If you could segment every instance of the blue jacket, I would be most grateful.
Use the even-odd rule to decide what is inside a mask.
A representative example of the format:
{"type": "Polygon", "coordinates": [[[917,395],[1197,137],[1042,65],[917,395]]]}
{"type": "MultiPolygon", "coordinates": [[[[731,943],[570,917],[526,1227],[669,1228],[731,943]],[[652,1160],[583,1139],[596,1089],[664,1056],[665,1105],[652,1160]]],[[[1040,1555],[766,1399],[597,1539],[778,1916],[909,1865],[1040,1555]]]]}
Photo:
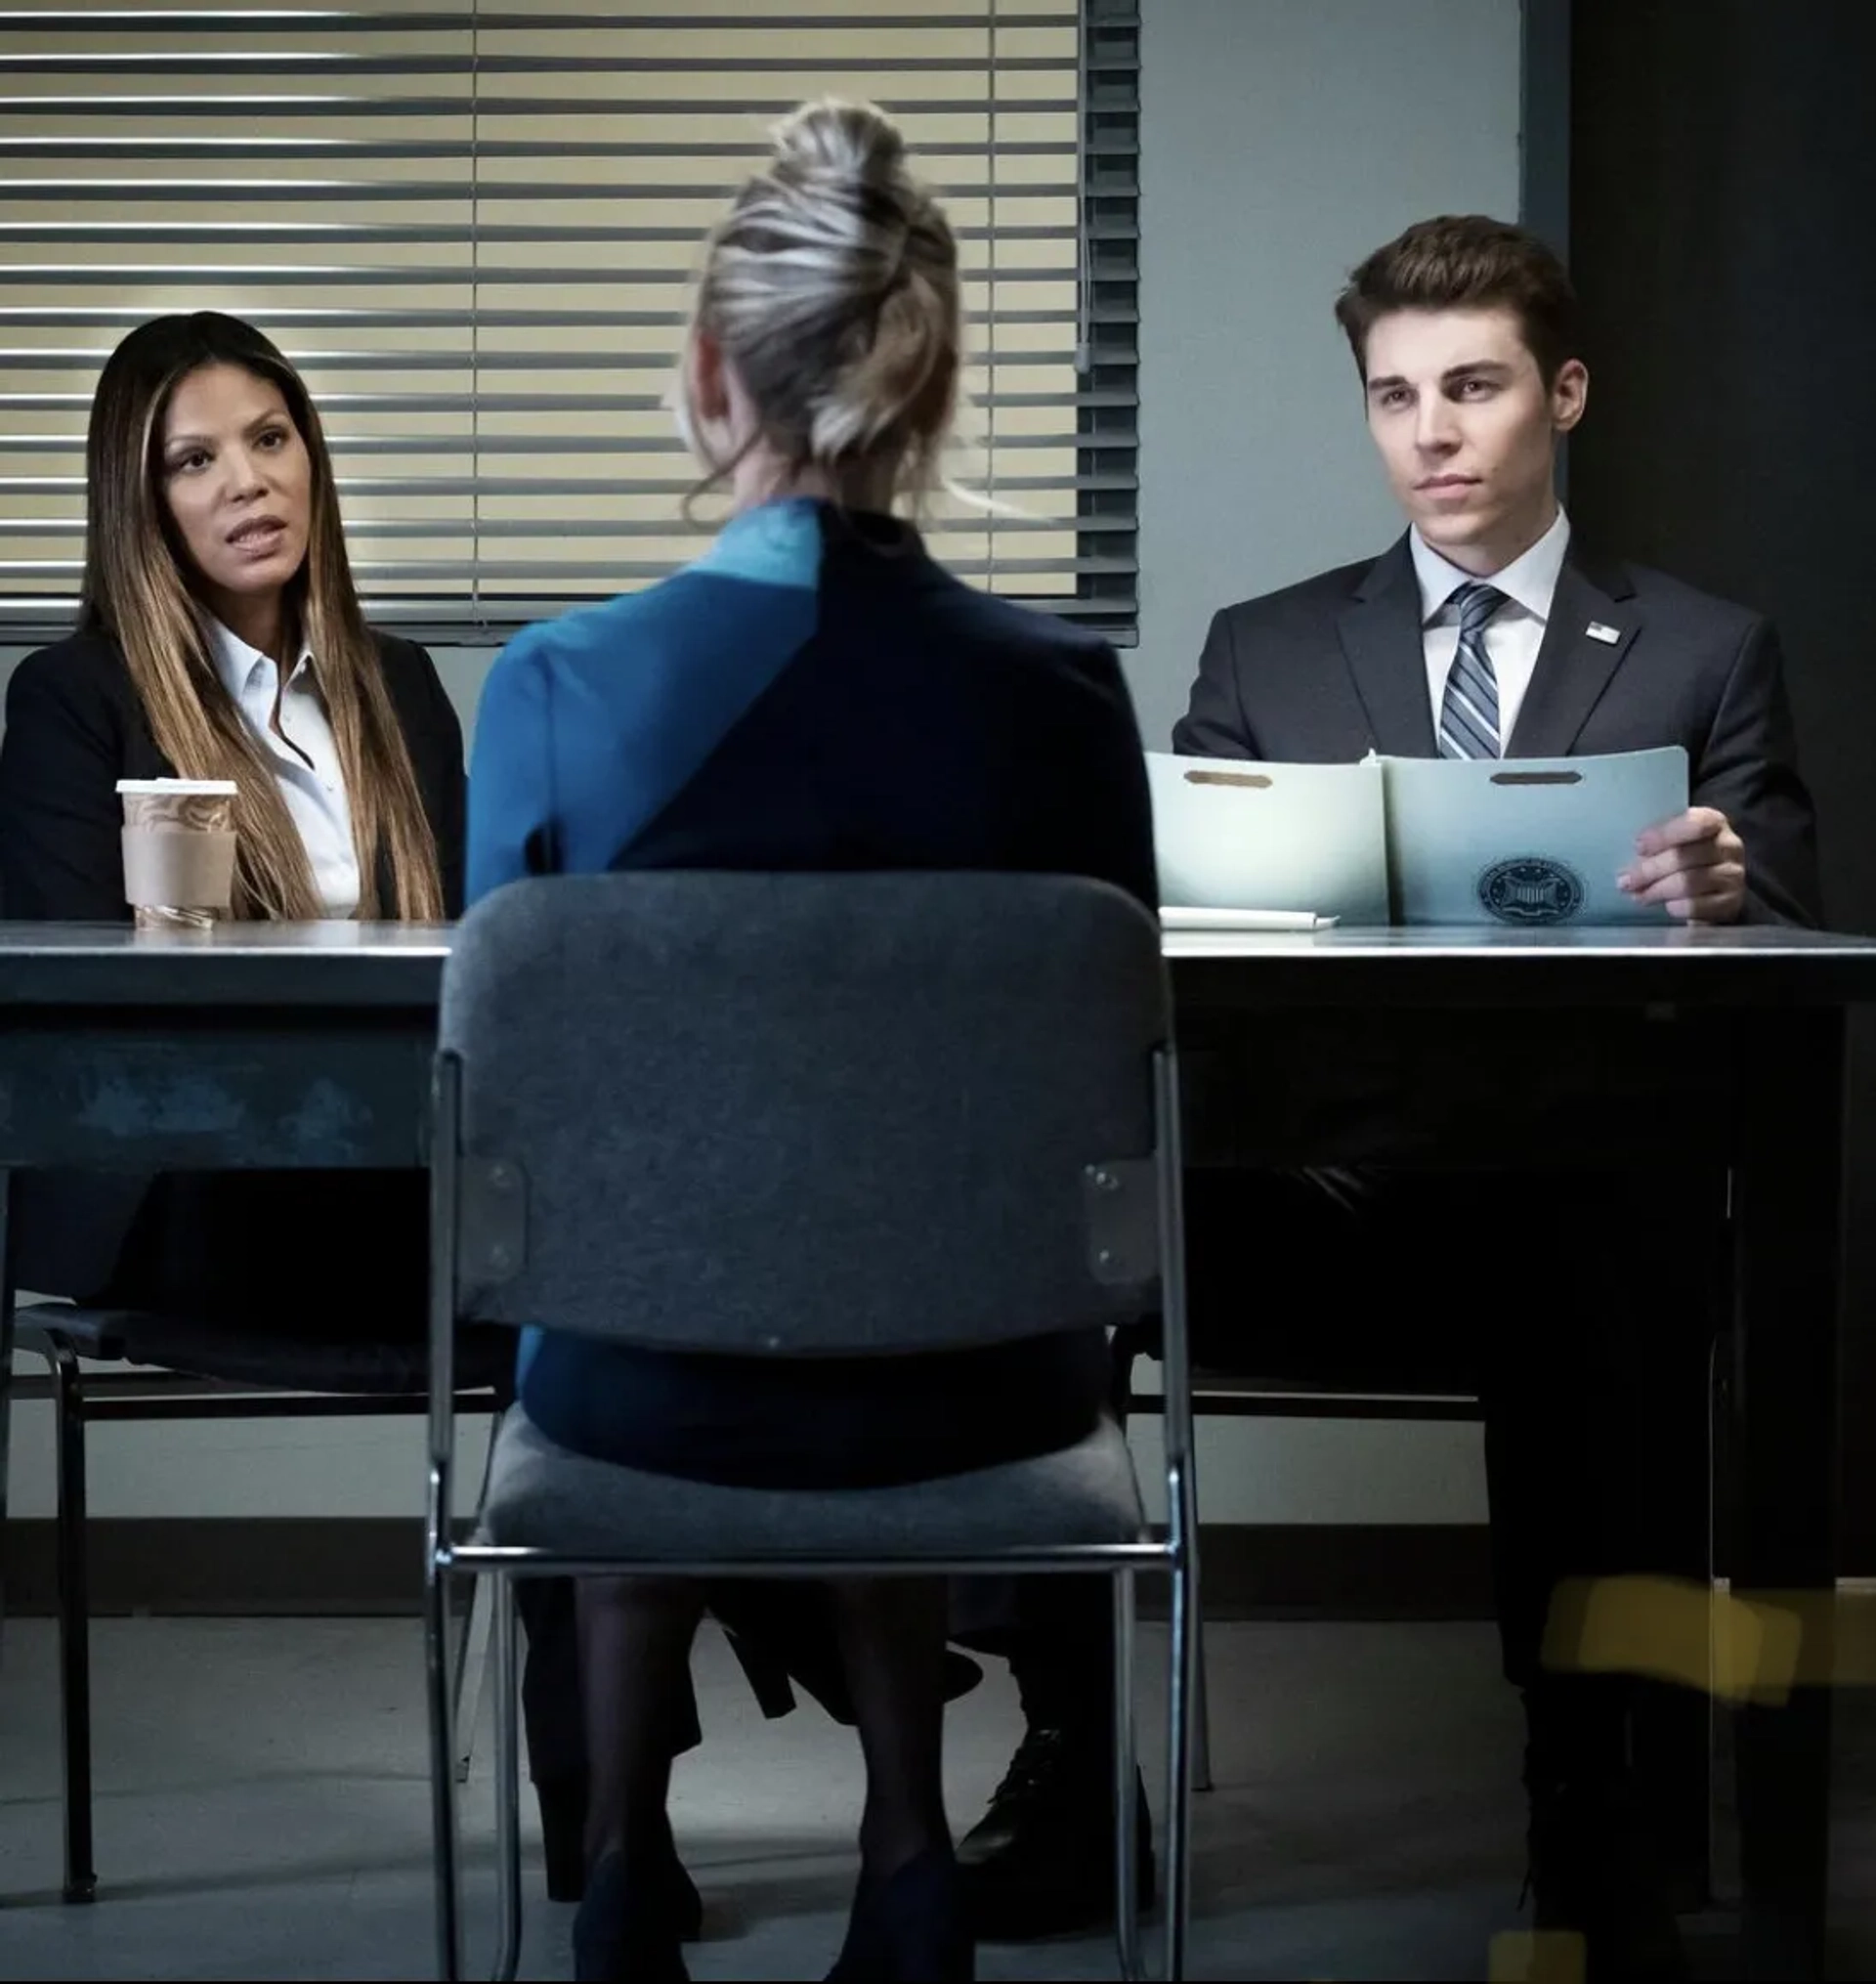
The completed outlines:
{"type": "Polygon", "coordinates": [[[1089,875],[1156,902],[1150,810],[1137,729],[1116,655],[1103,639],[976,591],[941,570],[910,529],[797,497],[740,515],[702,559],[652,588],[524,629],[499,657],[483,693],[470,782],[468,899],[526,875],[664,868],[796,870],[954,868],[1089,875]]]}
{"type": "MultiPolygon", "coordinates": [[[[661,868],[796,871],[967,869],[1087,875],[1156,903],[1150,807],[1138,732],[1117,658],[1106,641],[976,591],[942,571],[907,526],[791,498],[740,515],[702,559],[654,587],[523,630],[498,659],[483,694],[470,779],[468,899],[525,876],[661,868]]],[[[623,1463],[720,1480],[796,1479],[805,1464],[830,1466],[827,1486],[872,1477],[839,1433],[841,1424],[877,1428],[900,1375],[817,1365],[825,1452],[798,1451],[806,1401],[784,1404],[797,1372],[614,1346],[534,1329],[522,1346],[522,1397],[551,1438],[623,1463]]],[[[1093,1344],[1023,1344],[919,1361],[924,1421],[990,1444],[1013,1435],[983,1402],[1001,1398],[1028,1438],[1070,1441],[1106,1361],[1098,1331],[1093,1344]]]]}

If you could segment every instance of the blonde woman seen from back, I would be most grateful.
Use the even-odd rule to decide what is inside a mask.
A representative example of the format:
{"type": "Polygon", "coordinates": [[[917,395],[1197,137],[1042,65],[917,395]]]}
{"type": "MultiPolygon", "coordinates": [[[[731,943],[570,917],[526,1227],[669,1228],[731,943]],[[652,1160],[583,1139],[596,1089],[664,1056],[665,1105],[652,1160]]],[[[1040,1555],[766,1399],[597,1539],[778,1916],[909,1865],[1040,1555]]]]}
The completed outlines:
{"type": "MultiPolygon", "coordinates": [[[[917,505],[937,484],[962,367],[959,262],[950,223],[912,175],[898,132],[876,109],[825,103],[796,112],[709,238],[682,368],[679,406],[706,483],[727,490],[734,514],[704,556],[658,586],[524,631],[491,671],[478,727],[469,832],[470,898],[529,875],[668,867],[755,870],[969,869],[1083,874],[1154,900],[1150,823],[1138,735],[1116,657],[1104,641],[977,591],[941,568],[895,504],[917,505]]],[[[867,1489],[1049,1452],[1087,1437],[1102,1408],[1108,1374],[1103,1333],[1078,1330],[993,1350],[872,1359],[754,1360],[654,1353],[557,1333],[549,1320],[523,1347],[521,1408],[561,1446],[628,1466],[742,1486],[867,1489]]],[[[858,1888],[836,1978],[966,1978],[974,1963],[940,1785],[946,1595],[939,1582],[888,1580],[834,1586],[830,1600],[868,1769],[858,1888]]],[[[697,1906],[664,1815],[673,1727],[685,1722],[688,1657],[702,1597],[680,1579],[586,1584],[579,1607],[589,1750],[588,1877],[574,1942],[579,1977],[680,1977],[697,1906]]]]}

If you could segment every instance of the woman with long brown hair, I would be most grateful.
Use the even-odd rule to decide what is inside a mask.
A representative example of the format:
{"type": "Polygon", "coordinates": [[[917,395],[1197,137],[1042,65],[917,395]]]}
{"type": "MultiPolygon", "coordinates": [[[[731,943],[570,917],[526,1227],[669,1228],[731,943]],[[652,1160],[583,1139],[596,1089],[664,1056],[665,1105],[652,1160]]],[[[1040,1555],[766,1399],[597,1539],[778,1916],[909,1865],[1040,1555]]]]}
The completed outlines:
{"type": "MultiPolygon", "coordinates": [[[[78,631],[23,660],[9,684],[0,768],[0,885],[10,919],[126,922],[117,781],[173,776],[234,780],[238,846],[233,913],[237,919],[441,919],[460,907],[464,789],[460,725],[426,652],[364,625],[350,571],[331,463],[317,410],[296,370],[261,332],[231,316],[205,312],[157,318],[128,334],[103,367],[87,433],[87,560],[78,631]]],[[[421,1174],[248,1173],[126,1180],[23,1179],[18,1221],[21,1282],[43,1291],[237,1316],[259,1329],[308,1324],[380,1334],[400,1309],[421,1332],[426,1223],[421,1174]],[[369,1260],[373,1299],[360,1302],[359,1266],[369,1260]]]]}
{"type": "MultiPolygon", "coordinates": [[[[334,475],[318,411],[299,373],[261,332],[229,315],[202,312],[158,318],[129,333],[103,367],[87,443],[87,558],[78,631],[21,662],[9,686],[0,765],[0,886],[10,919],[127,922],[116,781],[170,776],[233,779],[238,845],[233,915],[247,920],[443,920],[462,907],[464,778],[461,725],[425,650],[364,624],[347,556],[334,475]]],[[[214,1317],[262,1335],[422,1340],[427,1284],[428,1185],[422,1172],[169,1173],[157,1179],[40,1174],[16,1179],[14,1232],[20,1284],[91,1302],[214,1317]]],[[[528,1727],[533,1766],[555,1782],[583,1770],[569,1588],[545,1585],[529,1599],[528,1727]]]]}

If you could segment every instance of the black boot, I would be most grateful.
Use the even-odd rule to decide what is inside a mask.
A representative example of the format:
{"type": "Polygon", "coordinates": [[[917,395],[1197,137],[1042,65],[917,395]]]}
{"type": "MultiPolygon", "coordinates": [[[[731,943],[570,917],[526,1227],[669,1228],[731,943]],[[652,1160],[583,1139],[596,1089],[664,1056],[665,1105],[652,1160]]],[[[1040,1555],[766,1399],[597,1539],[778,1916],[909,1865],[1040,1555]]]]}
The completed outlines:
{"type": "MultiPolygon", "coordinates": [[[[982,1820],[961,1840],[958,1855],[967,1919],[980,1941],[1023,1941],[1097,1928],[1113,1922],[1117,1901],[1113,1748],[1104,1731],[1084,1723],[1077,1728],[1032,1724],[982,1820]]],[[[1135,1773],[1138,1896],[1142,1912],[1153,1906],[1155,1881],[1150,1818],[1142,1783],[1135,1773]]]]}
{"type": "Polygon", "coordinates": [[[1586,1984],[1601,1979],[1684,1979],[1688,1973],[1666,1876],[1647,1826],[1625,1751],[1626,1731],[1619,1716],[1610,1730],[1609,1703],[1587,1690],[1559,1711],[1554,1691],[1534,1690],[1525,1696],[1531,1735],[1526,1753],[1525,1784],[1529,1801],[1529,1890],[1538,1931],[1582,1936],[1586,1984]]]}
{"type": "MultiPolygon", "coordinates": [[[[587,1886],[584,1841],[587,1796],[586,1780],[535,1781],[541,1817],[548,1899],[562,1903],[581,1901],[587,1886]]],[[[694,1942],[702,1936],[703,1907],[701,1895],[678,1854],[667,1821],[658,1857],[660,1864],[656,1884],[661,1892],[663,1912],[682,1942],[694,1942]]]]}
{"type": "Polygon", "coordinates": [[[969,1984],[975,1973],[972,1937],[960,1904],[958,1871],[949,1847],[924,1853],[876,1884],[862,1877],[842,1950],[828,1984],[969,1984]]]}
{"type": "Polygon", "coordinates": [[[682,1957],[680,1937],[669,1911],[667,1887],[661,1870],[651,1871],[646,1878],[633,1880],[620,1855],[613,1852],[592,1869],[573,1931],[576,1984],[686,1984],[689,1975],[682,1957]]]}
{"type": "Polygon", "coordinates": [[[561,1780],[536,1779],[534,1787],[540,1814],[548,1900],[558,1903],[579,1902],[584,1892],[586,1875],[584,1837],[587,1803],[587,1781],[582,1777],[561,1780]]]}

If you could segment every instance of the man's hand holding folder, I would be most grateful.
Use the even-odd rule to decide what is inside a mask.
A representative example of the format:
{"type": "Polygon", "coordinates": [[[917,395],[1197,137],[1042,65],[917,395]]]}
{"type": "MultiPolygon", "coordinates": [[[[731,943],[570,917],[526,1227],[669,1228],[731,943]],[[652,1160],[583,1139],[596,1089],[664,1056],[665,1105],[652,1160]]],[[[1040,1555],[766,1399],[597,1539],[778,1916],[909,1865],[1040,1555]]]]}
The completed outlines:
{"type": "Polygon", "coordinates": [[[1712,807],[1692,807],[1637,837],[1637,860],[1617,877],[1618,885],[1640,905],[1662,905],[1674,918],[1705,924],[1727,924],[1739,919],[1746,897],[1745,845],[1725,815],[1712,807]]]}

